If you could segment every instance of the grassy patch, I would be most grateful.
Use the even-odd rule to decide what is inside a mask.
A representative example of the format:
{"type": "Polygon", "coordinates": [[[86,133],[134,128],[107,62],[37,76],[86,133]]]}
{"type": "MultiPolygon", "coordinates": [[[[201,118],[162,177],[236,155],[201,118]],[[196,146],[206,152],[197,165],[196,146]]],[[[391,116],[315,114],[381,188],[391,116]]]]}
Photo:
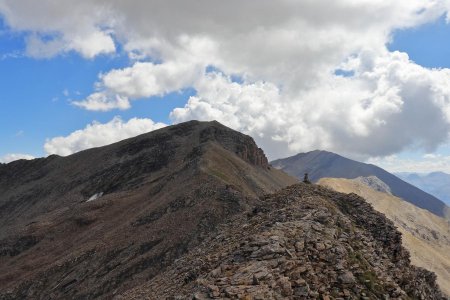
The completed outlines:
{"type": "Polygon", "coordinates": [[[364,257],[360,251],[356,251],[349,254],[349,260],[351,263],[359,265],[363,272],[363,273],[357,276],[358,281],[365,285],[367,289],[377,296],[384,296],[384,287],[380,283],[380,281],[376,274],[372,269],[370,264],[368,262],[364,257]]]}
{"type": "Polygon", "coordinates": [[[224,181],[229,181],[229,178],[223,173],[219,171],[214,169],[210,169],[210,174],[219,178],[224,181]]]}

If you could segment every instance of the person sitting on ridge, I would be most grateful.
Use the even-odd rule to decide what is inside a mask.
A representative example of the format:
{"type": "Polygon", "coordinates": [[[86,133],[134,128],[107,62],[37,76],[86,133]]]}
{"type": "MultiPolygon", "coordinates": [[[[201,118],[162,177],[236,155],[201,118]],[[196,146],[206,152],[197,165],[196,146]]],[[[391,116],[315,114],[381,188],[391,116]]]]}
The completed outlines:
{"type": "Polygon", "coordinates": [[[308,177],[308,173],[305,173],[304,176],[303,183],[310,184],[311,184],[311,183],[308,177]]]}

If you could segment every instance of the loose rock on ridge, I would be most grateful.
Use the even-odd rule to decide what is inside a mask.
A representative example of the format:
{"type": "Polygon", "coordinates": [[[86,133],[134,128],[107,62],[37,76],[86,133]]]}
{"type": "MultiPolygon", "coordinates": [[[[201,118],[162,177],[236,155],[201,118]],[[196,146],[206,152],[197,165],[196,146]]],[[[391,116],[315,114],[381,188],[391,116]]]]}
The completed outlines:
{"type": "Polygon", "coordinates": [[[298,184],[271,195],[267,195],[255,209],[246,215],[237,215],[229,222],[220,226],[216,232],[210,234],[205,241],[162,273],[143,285],[122,295],[119,299],[320,299],[445,299],[436,284],[434,273],[410,265],[409,254],[401,245],[401,235],[392,223],[359,196],[342,194],[314,185],[298,184]]]}

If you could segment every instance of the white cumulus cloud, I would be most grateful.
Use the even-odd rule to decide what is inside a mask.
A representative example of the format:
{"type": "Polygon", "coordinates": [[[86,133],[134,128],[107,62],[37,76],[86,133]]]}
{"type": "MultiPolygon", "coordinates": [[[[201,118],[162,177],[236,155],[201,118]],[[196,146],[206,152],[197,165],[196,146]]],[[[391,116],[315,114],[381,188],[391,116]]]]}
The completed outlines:
{"type": "Polygon", "coordinates": [[[115,20],[114,16],[106,3],[94,4],[94,1],[79,1],[75,4],[71,1],[35,1],[31,0],[17,1],[4,0],[0,2],[0,12],[13,30],[28,32],[26,53],[33,57],[46,58],[69,51],[75,51],[87,58],[92,58],[97,55],[113,53],[117,50],[112,36],[114,32],[111,28],[115,20]]]}
{"type": "Polygon", "coordinates": [[[7,163],[18,160],[23,159],[27,160],[31,160],[35,158],[34,156],[26,154],[12,153],[8,154],[7,154],[1,157],[0,158],[0,163],[7,163]]]}
{"type": "Polygon", "coordinates": [[[79,101],[73,101],[72,103],[76,106],[81,107],[88,110],[95,111],[108,111],[114,109],[119,109],[124,110],[130,108],[131,106],[128,98],[117,94],[113,94],[104,92],[97,92],[88,96],[85,100],[79,101]]]}
{"type": "Polygon", "coordinates": [[[55,137],[46,141],[44,148],[47,154],[56,154],[64,156],[87,149],[106,145],[128,138],[164,127],[166,124],[160,123],[156,123],[149,119],[133,118],[125,122],[120,117],[116,117],[106,123],[93,122],[87,125],[84,129],[78,130],[66,136],[55,137]]]}
{"type": "Polygon", "coordinates": [[[162,96],[168,93],[179,90],[185,87],[192,85],[194,78],[198,78],[203,70],[202,68],[192,64],[172,62],[160,64],[156,64],[148,62],[137,62],[131,67],[118,70],[114,70],[106,74],[100,75],[100,80],[97,84],[98,91],[88,96],[86,99],[72,102],[75,105],[89,110],[98,111],[106,111],[114,109],[126,109],[130,108],[130,104],[129,99],[136,99],[154,96],[162,96]]]}
{"type": "Polygon", "coordinates": [[[27,33],[27,52],[34,56],[46,57],[73,50],[88,58],[107,53],[114,53],[118,44],[132,60],[128,67],[104,71],[94,85],[94,91],[84,99],[77,100],[72,104],[88,110],[104,111],[130,108],[134,100],[158,96],[186,88],[194,88],[197,92],[185,106],[174,110],[171,115],[173,122],[179,122],[195,118],[205,120],[217,119],[225,124],[254,136],[273,158],[298,152],[321,148],[352,156],[369,157],[390,155],[411,148],[432,152],[440,145],[447,142],[450,129],[450,106],[449,69],[426,69],[411,61],[406,53],[390,52],[387,47],[396,30],[414,28],[448,15],[450,4],[448,0],[338,0],[334,1],[320,0],[260,0],[257,4],[252,1],[186,0],[163,1],[149,0],[120,1],[100,0],[61,1],[3,0],[0,4],[0,12],[11,29],[27,33]],[[347,77],[335,75],[337,69],[345,70],[354,75],[347,77]]]}
{"type": "Polygon", "coordinates": [[[381,167],[391,172],[401,172],[424,173],[429,173],[439,171],[450,173],[450,156],[444,155],[428,154],[421,158],[403,158],[396,155],[393,155],[381,158],[373,158],[367,161],[371,163],[381,167]]]}
{"type": "Polygon", "coordinates": [[[255,136],[272,158],[297,152],[318,149],[326,149],[349,155],[383,156],[402,151],[409,147],[422,148],[429,152],[447,140],[450,129],[450,90],[446,84],[450,79],[450,71],[446,69],[428,69],[411,62],[406,54],[397,52],[385,54],[363,53],[351,62],[355,76],[351,77],[325,76],[312,88],[286,94],[274,84],[260,81],[239,83],[233,82],[229,77],[215,73],[207,75],[194,85],[198,94],[190,99],[184,108],[178,108],[173,111],[171,116],[175,123],[191,119],[218,120],[227,125],[255,136]]]}

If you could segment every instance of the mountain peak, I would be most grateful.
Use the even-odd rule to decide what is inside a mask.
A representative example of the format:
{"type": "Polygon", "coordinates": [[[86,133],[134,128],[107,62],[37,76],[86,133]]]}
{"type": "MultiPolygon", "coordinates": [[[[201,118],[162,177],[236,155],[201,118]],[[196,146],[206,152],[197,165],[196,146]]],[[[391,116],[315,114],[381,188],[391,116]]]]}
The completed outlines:
{"type": "Polygon", "coordinates": [[[322,178],[342,178],[353,179],[359,177],[364,177],[375,176],[388,185],[393,195],[397,196],[421,208],[423,208],[441,217],[450,218],[450,208],[445,205],[442,201],[431,195],[404,181],[392,174],[376,166],[359,162],[346,158],[334,153],[325,151],[311,151],[313,152],[303,153],[285,159],[281,159],[271,162],[273,166],[282,169],[287,173],[300,179],[304,177],[304,173],[308,173],[311,180],[315,182],[322,178]]]}
{"type": "Polygon", "coordinates": [[[435,171],[437,172],[432,172],[427,175],[431,176],[450,176],[450,174],[440,171],[435,171]]]}
{"type": "Polygon", "coordinates": [[[2,260],[0,299],[7,288],[10,298],[35,298],[36,294],[27,294],[37,290],[42,295],[54,294],[56,298],[94,298],[100,295],[110,295],[118,288],[141,283],[144,279],[153,277],[179,257],[203,240],[205,234],[227,219],[252,207],[259,201],[258,197],[299,181],[269,166],[263,151],[258,147],[252,138],[215,122],[190,121],[164,128],[106,146],[82,151],[66,157],[50,157],[1,165],[0,172],[0,254],[2,260]],[[46,278],[43,283],[38,278],[46,278]]]}
{"type": "Polygon", "coordinates": [[[209,142],[218,143],[224,148],[240,157],[244,160],[254,165],[267,168],[269,166],[268,161],[262,149],[258,147],[252,137],[243,134],[227,127],[216,121],[202,122],[194,120],[170,126],[123,141],[118,143],[123,144],[123,148],[129,148],[134,152],[161,142],[163,143],[167,140],[171,140],[175,144],[187,137],[187,143],[186,144],[194,148],[202,146],[209,142]]]}

